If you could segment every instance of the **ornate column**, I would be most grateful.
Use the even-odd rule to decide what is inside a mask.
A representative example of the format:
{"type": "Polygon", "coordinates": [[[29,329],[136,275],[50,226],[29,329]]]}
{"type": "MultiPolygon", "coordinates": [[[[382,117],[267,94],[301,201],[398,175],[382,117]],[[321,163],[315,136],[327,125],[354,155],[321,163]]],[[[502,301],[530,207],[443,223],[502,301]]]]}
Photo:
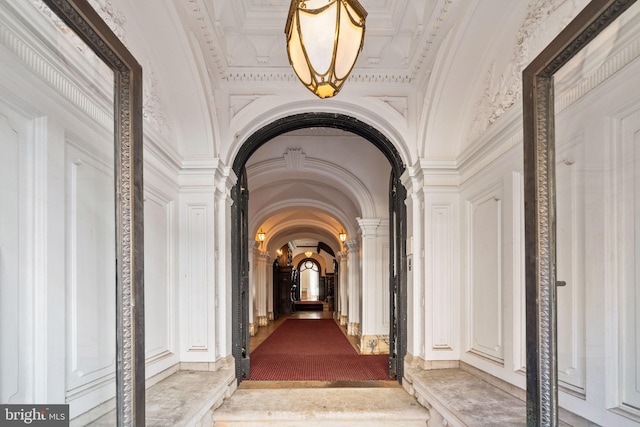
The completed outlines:
{"type": "MultiPolygon", "coordinates": [[[[360,261],[359,244],[357,240],[349,240],[344,243],[348,252],[347,271],[348,269],[347,292],[346,300],[348,306],[345,314],[347,327],[347,333],[354,336],[359,334],[360,318],[360,306],[361,302],[360,293],[360,261]]],[[[342,325],[342,317],[341,322],[342,325]]]]}

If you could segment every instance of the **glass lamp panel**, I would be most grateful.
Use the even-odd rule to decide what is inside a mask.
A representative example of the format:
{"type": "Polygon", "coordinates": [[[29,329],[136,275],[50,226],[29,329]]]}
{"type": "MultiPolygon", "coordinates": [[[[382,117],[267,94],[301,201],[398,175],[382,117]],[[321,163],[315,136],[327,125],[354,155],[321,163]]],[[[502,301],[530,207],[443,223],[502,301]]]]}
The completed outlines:
{"type": "Polygon", "coordinates": [[[320,75],[324,75],[328,72],[332,62],[332,58],[334,50],[334,45],[338,6],[339,2],[335,2],[319,13],[310,13],[304,10],[299,10],[299,14],[302,42],[310,63],[316,73],[320,75]]]}
{"type": "Polygon", "coordinates": [[[289,58],[294,69],[294,70],[301,81],[307,86],[311,84],[312,80],[312,76],[307,63],[302,45],[301,44],[300,35],[298,31],[297,19],[295,15],[292,22],[291,35],[288,45],[289,58]]]}
{"type": "Polygon", "coordinates": [[[351,71],[359,53],[364,32],[364,28],[353,23],[361,21],[353,9],[349,7],[343,10],[340,17],[340,32],[336,52],[335,75],[337,79],[345,79],[351,71]]]}

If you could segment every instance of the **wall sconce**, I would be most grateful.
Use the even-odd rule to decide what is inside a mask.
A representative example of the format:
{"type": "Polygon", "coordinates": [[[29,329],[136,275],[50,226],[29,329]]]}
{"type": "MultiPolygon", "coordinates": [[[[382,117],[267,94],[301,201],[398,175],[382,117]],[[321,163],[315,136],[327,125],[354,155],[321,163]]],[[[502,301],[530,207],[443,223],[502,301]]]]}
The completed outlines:
{"type": "Polygon", "coordinates": [[[347,235],[346,233],[342,228],[341,231],[339,234],[339,238],[342,243],[344,243],[347,239],[347,235]]]}
{"type": "Polygon", "coordinates": [[[313,253],[309,251],[308,251],[304,253],[307,258],[310,258],[311,257],[313,253]]]}
{"type": "Polygon", "coordinates": [[[261,228],[259,232],[257,233],[258,241],[259,239],[260,243],[261,246],[265,239],[265,233],[261,228]]]}
{"type": "Polygon", "coordinates": [[[281,249],[278,249],[276,252],[277,256],[280,257],[282,256],[283,252],[281,249]]]}
{"type": "Polygon", "coordinates": [[[332,97],[338,93],[351,72],[363,45],[367,12],[357,0],[292,0],[285,28],[289,61],[301,82],[312,92],[321,98],[332,97]]]}

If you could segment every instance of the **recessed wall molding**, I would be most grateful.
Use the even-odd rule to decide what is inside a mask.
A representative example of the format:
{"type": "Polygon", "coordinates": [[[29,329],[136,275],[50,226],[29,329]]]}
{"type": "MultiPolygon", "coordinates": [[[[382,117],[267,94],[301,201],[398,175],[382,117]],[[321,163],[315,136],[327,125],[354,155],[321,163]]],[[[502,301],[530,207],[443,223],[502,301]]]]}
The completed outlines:
{"type": "Polygon", "coordinates": [[[466,256],[467,262],[466,299],[468,318],[467,317],[468,351],[481,357],[502,364],[504,360],[503,332],[504,326],[503,303],[503,273],[502,269],[503,249],[503,218],[502,211],[503,183],[500,181],[477,192],[475,196],[467,198],[466,220],[467,240],[466,256]]]}

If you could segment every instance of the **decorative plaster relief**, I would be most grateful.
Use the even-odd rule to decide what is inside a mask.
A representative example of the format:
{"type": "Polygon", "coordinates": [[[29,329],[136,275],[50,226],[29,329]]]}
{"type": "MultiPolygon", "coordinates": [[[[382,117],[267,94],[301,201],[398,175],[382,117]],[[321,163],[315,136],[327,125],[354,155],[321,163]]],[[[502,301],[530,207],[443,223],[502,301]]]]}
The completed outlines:
{"type": "Polygon", "coordinates": [[[302,151],[302,149],[288,149],[286,153],[284,154],[284,158],[287,170],[292,171],[300,171],[304,170],[305,165],[305,161],[306,155],[302,151]]]}
{"type": "Polygon", "coordinates": [[[567,0],[538,0],[533,2],[528,6],[527,15],[516,36],[516,46],[511,59],[501,72],[496,70],[496,63],[492,64],[485,79],[485,87],[475,110],[477,112],[476,117],[471,126],[468,140],[473,141],[485,132],[487,128],[499,118],[521,98],[522,92],[522,72],[532,57],[531,52],[537,52],[532,43],[541,44],[539,39],[544,38],[546,42],[551,36],[557,34],[558,29],[549,29],[547,23],[549,17],[567,0]]]}
{"type": "Polygon", "coordinates": [[[162,134],[166,136],[169,132],[171,130],[164,112],[164,108],[159,98],[157,86],[157,79],[155,73],[152,71],[148,71],[144,73],[143,94],[143,115],[145,122],[149,124],[162,134]]]}
{"type": "MultiPolygon", "coordinates": [[[[124,22],[125,24],[125,16],[114,8],[110,0],[87,0],[118,38],[124,43],[125,39],[124,22]]],[[[92,52],[82,40],[55,14],[51,11],[49,7],[40,0],[32,0],[33,5],[44,14],[80,52],[92,52]]]]}
{"type": "Polygon", "coordinates": [[[111,0],[88,0],[89,2],[109,27],[120,40],[121,42],[125,43],[125,36],[124,25],[126,21],[124,14],[123,14],[113,7],[111,0]]]}

